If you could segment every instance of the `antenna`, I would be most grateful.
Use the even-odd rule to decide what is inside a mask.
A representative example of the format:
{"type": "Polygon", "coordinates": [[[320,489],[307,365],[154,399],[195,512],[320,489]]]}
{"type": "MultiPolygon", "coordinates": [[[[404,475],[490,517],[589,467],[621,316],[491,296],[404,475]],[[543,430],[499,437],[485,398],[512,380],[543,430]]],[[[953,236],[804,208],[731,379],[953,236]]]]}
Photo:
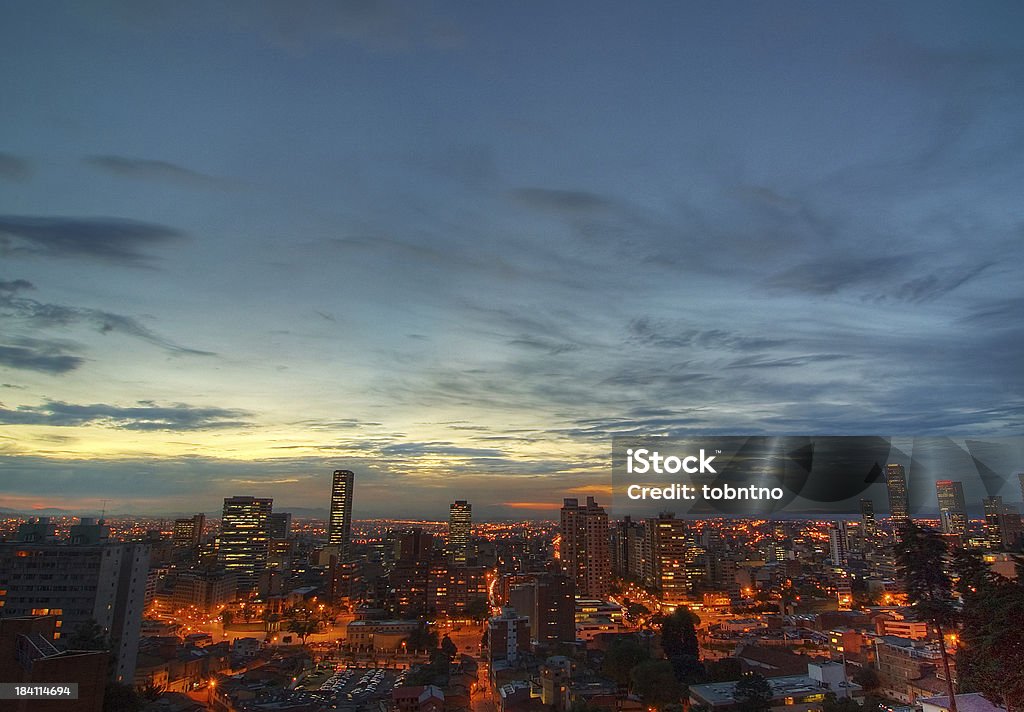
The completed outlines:
{"type": "Polygon", "coordinates": [[[108,499],[102,499],[102,508],[100,520],[101,525],[105,519],[105,514],[106,506],[110,500],[108,499]]]}

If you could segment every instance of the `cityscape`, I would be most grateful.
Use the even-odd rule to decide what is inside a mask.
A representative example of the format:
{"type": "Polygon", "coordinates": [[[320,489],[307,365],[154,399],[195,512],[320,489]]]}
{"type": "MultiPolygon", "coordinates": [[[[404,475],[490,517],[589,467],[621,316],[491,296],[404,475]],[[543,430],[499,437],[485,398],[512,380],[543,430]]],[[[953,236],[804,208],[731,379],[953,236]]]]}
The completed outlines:
{"type": "MultiPolygon", "coordinates": [[[[476,521],[468,500],[452,500],[446,520],[353,520],[359,475],[340,469],[323,478],[328,519],[297,519],[266,497],[225,497],[219,518],[200,513],[180,518],[7,516],[0,524],[0,688],[31,697],[8,696],[9,709],[327,712],[566,712],[582,710],[896,711],[949,709],[950,684],[962,709],[1013,709],[1020,689],[1001,682],[995,695],[976,670],[967,618],[969,574],[959,555],[1023,600],[1024,532],[1019,511],[998,496],[985,498],[983,519],[969,517],[962,481],[936,480],[937,520],[911,518],[905,466],[885,465],[888,511],[876,513],[872,499],[861,499],[859,513],[836,519],[678,518],[668,510],[653,518],[612,520],[595,496],[563,498],[558,520],[476,521]],[[914,538],[936,542],[944,553],[933,562],[949,580],[948,601],[965,614],[936,623],[919,597],[901,547],[914,538]],[[64,689],[75,701],[46,697],[64,689]]],[[[1009,667],[1020,655],[1020,648],[996,651],[1009,667]]],[[[1024,500],[1024,472],[1017,476],[1024,500]]]]}
{"type": "Polygon", "coordinates": [[[480,3],[427,0],[53,0],[4,3],[0,15],[0,712],[1024,712],[1024,128],[1024,2],[948,0],[857,3],[643,0],[480,3]]]}

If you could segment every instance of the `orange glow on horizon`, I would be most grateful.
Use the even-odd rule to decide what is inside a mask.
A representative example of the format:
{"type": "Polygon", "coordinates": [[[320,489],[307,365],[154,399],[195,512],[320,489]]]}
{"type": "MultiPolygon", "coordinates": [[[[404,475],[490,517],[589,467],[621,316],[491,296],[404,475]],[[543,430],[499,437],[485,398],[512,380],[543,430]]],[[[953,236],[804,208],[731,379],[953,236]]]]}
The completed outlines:
{"type": "Polygon", "coordinates": [[[516,509],[556,510],[560,510],[562,506],[560,503],[550,502],[503,502],[502,505],[508,507],[516,509]]]}

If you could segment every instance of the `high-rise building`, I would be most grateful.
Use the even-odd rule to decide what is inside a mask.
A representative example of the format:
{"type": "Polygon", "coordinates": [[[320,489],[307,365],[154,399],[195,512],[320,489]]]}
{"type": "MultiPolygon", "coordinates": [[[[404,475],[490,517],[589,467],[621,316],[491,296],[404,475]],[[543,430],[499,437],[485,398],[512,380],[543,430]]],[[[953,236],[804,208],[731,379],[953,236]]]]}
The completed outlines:
{"type": "Polygon", "coordinates": [[[846,567],[848,563],[849,542],[845,529],[839,521],[830,526],[828,531],[830,556],[833,566],[840,567],[846,567]]]}
{"type": "Polygon", "coordinates": [[[449,554],[453,562],[457,564],[465,564],[469,558],[470,540],[472,523],[471,504],[464,500],[457,500],[450,505],[448,544],[449,554]]]}
{"type": "Polygon", "coordinates": [[[528,618],[531,641],[534,645],[550,649],[562,643],[572,643],[576,640],[575,623],[575,598],[573,581],[565,573],[547,572],[539,572],[519,576],[519,582],[512,586],[508,596],[508,602],[515,610],[528,618]]]}
{"type": "Polygon", "coordinates": [[[339,558],[343,561],[351,559],[351,536],[352,508],[354,481],[354,472],[347,470],[335,470],[333,475],[329,516],[328,545],[338,546],[339,558]]]}
{"type": "Polygon", "coordinates": [[[935,483],[939,509],[941,530],[944,534],[965,535],[967,526],[967,517],[963,486],[962,481],[940,480],[935,483]]]}
{"type": "Polygon", "coordinates": [[[878,529],[874,511],[874,504],[871,499],[861,498],[860,503],[861,529],[863,538],[867,541],[873,541],[877,536],[878,529]]]}
{"type": "Polygon", "coordinates": [[[292,515],[290,512],[273,512],[269,515],[268,522],[268,533],[271,540],[282,540],[289,539],[291,535],[292,515]]]}
{"type": "Polygon", "coordinates": [[[887,464],[885,474],[889,505],[889,517],[895,531],[910,522],[908,493],[904,465],[896,464],[887,464]]]}
{"type": "Polygon", "coordinates": [[[610,556],[610,536],[607,513],[598,505],[593,497],[587,497],[586,506],[580,506],[576,498],[565,498],[561,513],[561,525],[560,554],[564,570],[575,579],[577,595],[590,598],[606,599],[610,592],[611,573],[610,556]]]}
{"type": "Polygon", "coordinates": [[[682,520],[677,519],[671,514],[664,513],[651,522],[654,537],[653,544],[653,561],[654,585],[662,594],[665,603],[680,603],[685,599],[690,589],[687,563],[690,546],[687,536],[686,523],[682,520]]]}
{"type": "Polygon", "coordinates": [[[1001,525],[1002,513],[1002,496],[990,496],[983,499],[984,518],[985,520],[984,529],[986,538],[992,548],[1000,548],[1002,540],[1002,529],[1001,525]]]}
{"type": "Polygon", "coordinates": [[[46,522],[29,522],[19,534],[17,542],[0,544],[0,617],[55,616],[55,645],[62,649],[77,627],[96,621],[111,644],[112,675],[116,681],[133,684],[149,563],[149,545],[144,543],[119,543],[109,541],[109,529],[103,521],[83,518],[80,524],[71,527],[66,541],[38,541],[37,531],[46,528],[46,522]]]}
{"type": "Polygon", "coordinates": [[[172,533],[172,538],[174,546],[181,549],[196,549],[201,545],[203,531],[205,526],[205,515],[200,513],[188,518],[180,518],[175,520],[172,533]]]}
{"type": "Polygon", "coordinates": [[[269,519],[272,512],[273,499],[237,496],[224,499],[218,554],[218,562],[227,570],[235,574],[240,593],[248,593],[256,587],[261,573],[265,570],[269,551],[269,519]]]}

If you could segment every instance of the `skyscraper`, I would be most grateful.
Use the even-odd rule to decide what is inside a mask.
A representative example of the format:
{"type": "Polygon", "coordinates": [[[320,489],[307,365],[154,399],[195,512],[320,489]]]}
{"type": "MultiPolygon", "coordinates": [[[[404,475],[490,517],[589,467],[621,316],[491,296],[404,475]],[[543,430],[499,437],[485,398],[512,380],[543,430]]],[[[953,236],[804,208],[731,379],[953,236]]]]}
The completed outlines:
{"type": "Polygon", "coordinates": [[[607,515],[604,509],[598,505],[593,497],[587,497],[586,506],[580,506],[576,498],[565,498],[561,513],[561,535],[560,554],[564,571],[575,579],[577,596],[604,599],[609,595],[611,575],[610,554],[610,534],[607,515]]]}
{"type": "Polygon", "coordinates": [[[865,541],[873,541],[877,535],[877,524],[874,511],[874,505],[872,500],[864,498],[860,500],[860,511],[862,532],[862,536],[865,541]]]}
{"type": "Polygon", "coordinates": [[[450,505],[449,529],[448,543],[449,553],[453,562],[457,564],[465,564],[469,557],[469,549],[472,521],[471,504],[464,500],[457,500],[450,505]]]}
{"type": "Polygon", "coordinates": [[[275,513],[271,513],[268,519],[268,532],[271,539],[282,540],[290,538],[291,534],[292,514],[288,512],[279,512],[275,513]]]}
{"type": "Polygon", "coordinates": [[[991,496],[984,498],[983,503],[985,522],[985,535],[990,547],[994,549],[999,549],[1003,547],[1004,541],[1004,506],[1001,496],[991,496]]]}
{"type": "Polygon", "coordinates": [[[945,534],[953,534],[962,536],[966,532],[967,520],[966,508],[962,481],[940,480],[935,483],[939,509],[941,530],[945,534]]]}
{"type": "Polygon", "coordinates": [[[329,519],[328,544],[339,548],[339,560],[344,561],[350,559],[351,551],[351,538],[352,504],[354,481],[354,472],[347,470],[336,470],[333,474],[329,519]]]}
{"type": "Polygon", "coordinates": [[[833,566],[840,567],[845,567],[848,563],[849,542],[844,526],[845,522],[836,522],[830,526],[828,531],[829,537],[829,546],[830,556],[833,566]]]}
{"type": "Polygon", "coordinates": [[[246,496],[237,496],[224,499],[218,554],[218,560],[227,570],[235,573],[240,592],[247,593],[253,590],[266,567],[269,550],[269,520],[272,509],[273,500],[269,498],[257,498],[246,496]]]}
{"type": "Polygon", "coordinates": [[[885,474],[889,505],[889,517],[894,529],[897,530],[910,521],[909,512],[908,494],[904,466],[897,464],[887,464],[885,474]]]}

